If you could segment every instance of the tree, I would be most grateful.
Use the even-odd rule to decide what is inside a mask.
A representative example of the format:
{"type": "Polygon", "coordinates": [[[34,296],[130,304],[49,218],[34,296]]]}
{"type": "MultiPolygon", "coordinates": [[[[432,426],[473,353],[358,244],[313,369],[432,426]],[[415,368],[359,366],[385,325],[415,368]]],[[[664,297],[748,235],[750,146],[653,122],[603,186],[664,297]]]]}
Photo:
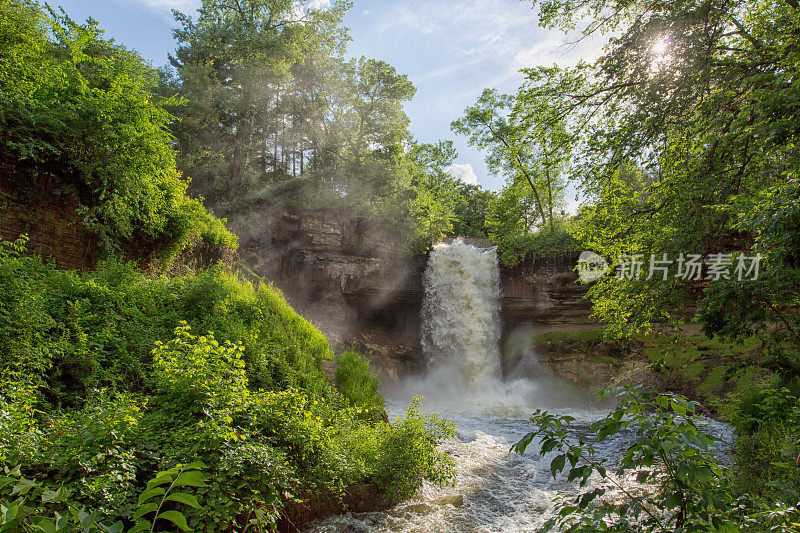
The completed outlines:
{"type": "Polygon", "coordinates": [[[521,260],[527,251],[521,243],[522,239],[533,232],[538,213],[536,209],[536,199],[525,180],[519,178],[506,184],[499,194],[489,202],[485,222],[489,236],[497,246],[502,261],[506,264],[512,265],[521,260]]]}
{"type": "MultiPolygon", "coordinates": [[[[579,157],[573,173],[581,177],[584,193],[597,203],[586,215],[583,235],[596,250],[611,257],[621,251],[631,254],[713,253],[731,251],[729,243],[739,241],[739,250],[748,251],[748,239],[760,250],[772,244],[757,222],[774,209],[767,191],[795,178],[792,173],[799,163],[795,144],[799,132],[797,76],[800,58],[797,52],[799,11],[779,1],[711,4],[703,1],[655,3],[631,2],[576,2],[559,0],[543,4],[540,18],[545,27],[571,28],[586,14],[593,19],[582,32],[615,32],[604,55],[593,65],[579,64],[576,68],[528,72],[527,90],[542,98],[548,98],[575,136],[580,136],[579,157]],[[632,167],[642,174],[641,187],[631,188],[623,179],[632,167]]],[[[592,290],[596,311],[618,334],[676,324],[683,320],[674,310],[697,297],[693,285],[674,280],[621,280],[604,278],[592,290]]],[[[800,287],[786,279],[772,296],[778,302],[768,314],[777,325],[795,321],[793,296],[800,287]]],[[[727,284],[725,279],[710,284],[712,290],[727,284]]]]}
{"type": "Polygon", "coordinates": [[[323,86],[327,108],[324,116],[321,157],[315,159],[314,166],[326,179],[331,180],[344,192],[352,196],[385,197],[390,193],[393,186],[391,182],[398,156],[404,151],[400,143],[409,138],[408,130],[409,120],[402,107],[404,102],[413,98],[416,90],[408,78],[386,62],[362,57],[345,61],[339,58],[333,61],[323,86]]]}
{"type": "Polygon", "coordinates": [[[774,397],[796,406],[800,395],[800,269],[798,259],[800,154],[796,148],[800,129],[800,11],[790,1],[715,2],[616,2],[551,0],[540,6],[543,26],[570,30],[589,20],[581,29],[584,35],[600,32],[612,34],[603,55],[594,63],[528,76],[527,90],[548,99],[577,141],[573,175],[581,179],[582,191],[594,204],[580,212],[580,235],[592,249],[615,261],[621,254],[677,258],[682,254],[698,254],[705,259],[698,281],[679,278],[674,263],[667,277],[603,277],[590,290],[595,312],[614,336],[669,329],[688,320],[681,311],[698,304],[697,316],[707,334],[739,339],[755,335],[761,346],[752,354],[752,364],[773,378],[757,384],[730,407],[734,417],[748,422],[736,425],[741,450],[750,450],[738,467],[747,475],[749,486],[762,485],[786,502],[796,501],[796,466],[774,457],[796,456],[796,442],[783,436],[796,434],[796,417],[775,405],[774,397]],[[712,276],[710,255],[727,256],[733,266],[744,256],[762,255],[757,279],[712,276]]]}
{"type": "Polygon", "coordinates": [[[490,170],[496,173],[504,173],[511,182],[523,177],[530,188],[541,226],[550,224],[551,230],[555,228],[554,212],[558,205],[565,187],[563,173],[567,165],[571,149],[571,139],[557,110],[550,108],[545,99],[535,98],[531,94],[522,92],[516,97],[500,95],[493,89],[486,89],[476,103],[465,111],[464,117],[452,123],[452,130],[468,136],[470,145],[489,150],[486,160],[490,170]]]}
{"type": "Polygon", "coordinates": [[[544,179],[544,189],[547,195],[548,214],[551,232],[555,230],[554,211],[566,185],[564,177],[569,167],[574,138],[567,130],[565,121],[557,107],[553,106],[548,98],[542,97],[535,88],[538,80],[549,80],[558,69],[554,67],[539,67],[524,70],[527,77],[526,86],[521,89],[516,98],[512,114],[512,120],[519,123],[520,143],[527,148],[529,166],[538,168],[544,179]]]}
{"type": "Polygon", "coordinates": [[[458,181],[455,185],[456,204],[453,209],[455,217],[453,231],[454,235],[483,238],[490,237],[486,225],[486,219],[490,205],[496,196],[493,192],[483,190],[479,185],[469,184],[458,181]]]}
{"type": "Polygon", "coordinates": [[[234,238],[206,213],[201,204],[186,197],[186,183],[177,171],[172,139],[167,130],[171,117],[166,108],[175,102],[154,96],[153,90],[158,84],[158,75],[139,55],[105,39],[95,20],[79,25],[64,14],[42,8],[38,3],[22,0],[1,0],[0,5],[0,162],[17,194],[52,195],[55,188],[72,194],[88,228],[95,233],[106,254],[120,255],[135,246],[140,257],[156,253],[167,258],[175,254],[188,240],[213,226],[217,236],[233,245],[234,238]]]}
{"type": "Polygon", "coordinates": [[[301,94],[290,82],[293,67],[303,61],[317,47],[334,48],[348,37],[340,31],[339,24],[348,4],[340,0],[327,10],[305,10],[291,0],[229,0],[222,2],[204,0],[196,20],[175,10],[176,21],[181,26],[173,32],[179,46],[170,61],[177,73],[177,79],[168,81],[167,89],[173,88],[189,105],[177,111],[183,120],[173,128],[179,141],[182,168],[194,178],[196,192],[210,196],[214,201],[235,200],[246,184],[265,178],[268,144],[273,146],[272,170],[287,172],[291,161],[296,169],[298,151],[303,158],[306,115],[301,94]]]}

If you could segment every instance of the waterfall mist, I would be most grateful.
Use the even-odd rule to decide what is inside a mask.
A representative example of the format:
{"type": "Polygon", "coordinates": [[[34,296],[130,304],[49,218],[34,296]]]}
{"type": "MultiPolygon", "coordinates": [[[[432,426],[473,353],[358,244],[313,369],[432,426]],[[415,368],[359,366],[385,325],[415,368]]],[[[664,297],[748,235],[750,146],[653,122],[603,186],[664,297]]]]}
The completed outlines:
{"type": "Polygon", "coordinates": [[[431,251],[423,278],[424,296],[421,313],[421,342],[428,370],[424,375],[406,378],[390,395],[396,398],[409,398],[414,395],[423,396],[426,408],[451,413],[456,412],[500,416],[527,416],[535,408],[587,407],[586,396],[572,384],[555,376],[539,363],[534,346],[534,327],[518,328],[509,336],[508,343],[515,363],[502,378],[501,367],[500,275],[496,248],[482,248],[467,244],[460,238],[451,243],[438,243],[431,251]]]}

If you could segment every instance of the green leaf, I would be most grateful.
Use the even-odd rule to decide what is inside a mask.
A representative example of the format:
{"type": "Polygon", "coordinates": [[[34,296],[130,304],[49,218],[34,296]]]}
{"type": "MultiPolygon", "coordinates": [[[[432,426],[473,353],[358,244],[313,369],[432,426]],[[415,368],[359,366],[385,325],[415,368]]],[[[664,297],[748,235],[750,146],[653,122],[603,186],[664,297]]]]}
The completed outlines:
{"type": "Polygon", "coordinates": [[[49,520],[43,520],[35,525],[35,528],[45,533],[56,533],[59,529],[53,521],[49,520]]]}
{"type": "Polygon", "coordinates": [[[198,509],[202,508],[194,495],[183,493],[174,493],[167,496],[166,500],[178,502],[183,503],[191,507],[198,509]]]}
{"type": "Polygon", "coordinates": [[[124,531],[124,527],[123,522],[119,521],[109,526],[107,526],[101,523],[99,525],[104,532],[109,533],[121,533],[124,531]]]}
{"type": "Polygon", "coordinates": [[[152,502],[140,506],[137,510],[132,517],[133,520],[137,520],[146,514],[154,511],[158,509],[158,504],[152,502]]]}
{"type": "Polygon", "coordinates": [[[147,490],[140,494],[137,503],[138,505],[142,505],[146,501],[160,495],[162,495],[167,491],[162,487],[156,487],[151,489],[147,490]]]}
{"type": "Polygon", "coordinates": [[[682,402],[677,401],[676,399],[672,399],[670,404],[672,409],[672,410],[681,415],[686,415],[687,411],[687,409],[685,405],[684,406],[682,402]]]}
{"type": "Polygon", "coordinates": [[[177,511],[171,510],[162,513],[158,515],[157,519],[164,519],[170,521],[182,530],[186,532],[191,531],[187,523],[185,516],[181,513],[177,511]]]}
{"type": "Polygon", "coordinates": [[[30,491],[30,490],[38,485],[36,482],[28,480],[23,478],[13,487],[12,491],[12,495],[18,494],[23,495],[30,491]]]}
{"type": "Polygon", "coordinates": [[[556,477],[557,473],[561,471],[564,467],[566,462],[566,458],[564,454],[557,456],[552,460],[550,467],[551,473],[554,478],[556,477]]]}
{"type": "Polygon", "coordinates": [[[171,483],[174,479],[171,475],[164,473],[151,480],[147,484],[147,489],[150,489],[154,487],[162,485],[171,483]]]}
{"type": "Polygon", "coordinates": [[[135,524],[132,528],[128,530],[128,533],[137,533],[148,530],[152,527],[150,521],[146,520],[141,520],[135,524]]]}
{"type": "Polygon", "coordinates": [[[204,477],[203,473],[198,471],[187,471],[179,475],[172,487],[192,486],[195,487],[201,487],[205,486],[204,477]]]}

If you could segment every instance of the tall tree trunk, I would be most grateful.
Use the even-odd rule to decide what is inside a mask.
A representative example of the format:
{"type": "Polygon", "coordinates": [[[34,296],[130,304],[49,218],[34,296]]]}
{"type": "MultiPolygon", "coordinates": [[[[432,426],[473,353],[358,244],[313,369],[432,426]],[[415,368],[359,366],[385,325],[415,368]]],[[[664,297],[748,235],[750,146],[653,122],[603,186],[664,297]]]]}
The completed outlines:
{"type": "Polygon", "coordinates": [[[278,108],[279,101],[280,95],[280,84],[276,85],[275,98],[275,134],[273,166],[273,170],[276,175],[279,167],[278,154],[278,149],[280,137],[278,115],[279,117],[278,108]]]}
{"type": "Polygon", "coordinates": [[[301,179],[304,175],[304,147],[302,139],[300,142],[300,173],[301,179]]]}
{"type": "Polygon", "coordinates": [[[550,168],[549,161],[547,158],[545,161],[546,175],[548,191],[549,211],[549,215],[551,231],[554,231],[553,208],[553,202],[552,185],[550,173],[550,168]]]}
{"type": "Polygon", "coordinates": [[[266,176],[267,160],[267,149],[268,137],[266,119],[264,122],[264,130],[262,138],[261,147],[261,153],[260,168],[262,177],[266,176]]]}
{"type": "Polygon", "coordinates": [[[244,125],[245,120],[241,120],[238,125],[235,138],[233,159],[230,170],[229,193],[229,197],[232,201],[238,196],[239,188],[239,184],[241,177],[243,155],[245,138],[244,125]]]}

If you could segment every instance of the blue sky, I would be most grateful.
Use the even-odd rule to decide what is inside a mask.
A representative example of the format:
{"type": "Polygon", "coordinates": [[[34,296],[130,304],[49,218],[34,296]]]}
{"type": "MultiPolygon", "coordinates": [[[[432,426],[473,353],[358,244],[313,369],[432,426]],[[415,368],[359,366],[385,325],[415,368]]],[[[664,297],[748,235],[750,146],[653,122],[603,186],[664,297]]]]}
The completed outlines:
{"type": "MultiPolygon", "coordinates": [[[[489,175],[483,154],[467,145],[466,140],[450,132],[450,123],[459,117],[465,108],[476,100],[485,87],[494,87],[503,92],[515,92],[522,80],[519,68],[540,64],[574,64],[579,57],[595,58],[600,46],[594,41],[588,40],[575,47],[564,46],[565,38],[558,32],[538,28],[536,11],[529,0],[356,0],[345,20],[353,38],[348,52],[354,56],[366,56],[385,60],[410,77],[417,88],[416,97],[405,107],[412,121],[411,131],[420,141],[431,142],[440,139],[453,139],[460,154],[453,172],[467,181],[476,181],[486,188],[497,190],[503,185],[503,177],[489,175]]],[[[200,4],[198,0],[56,0],[54,4],[62,6],[73,18],[81,21],[91,16],[117,41],[138,51],[156,66],[166,64],[168,51],[173,50],[171,7],[190,13],[200,4]]],[[[567,198],[574,204],[574,191],[567,198]]],[[[323,5],[327,0],[309,0],[323,5]]]]}

